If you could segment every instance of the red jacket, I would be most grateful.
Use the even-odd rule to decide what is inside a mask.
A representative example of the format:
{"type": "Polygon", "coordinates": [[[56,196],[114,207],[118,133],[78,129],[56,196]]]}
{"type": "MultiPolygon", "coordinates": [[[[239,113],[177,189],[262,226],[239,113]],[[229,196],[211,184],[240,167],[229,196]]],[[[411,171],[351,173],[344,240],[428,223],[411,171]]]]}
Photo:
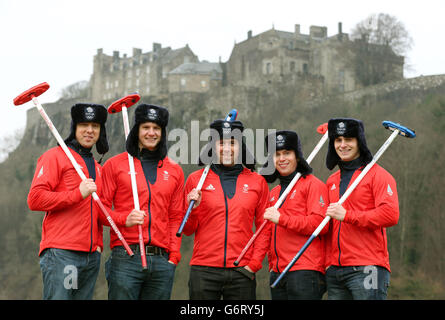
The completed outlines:
{"type": "MultiPolygon", "coordinates": [[[[91,196],[83,199],[79,189],[81,180],[68,158],[61,147],[54,147],[43,154],[38,160],[34,176],[28,196],[28,207],[34,211],[46,211],[42,226],[42,237],[40,245],[39,256],[45,248],[53,248],[91,252],[103,247],[102,236],[102,226],[99,220],[99,209],[95,204],[91,196]]],[[[82,157],[76,152],[70,149],[74,158],[88,179],[89,175],[87,167],[82,157]]],[[[95,182],[99,192],[102,187],[101,166],[95,161],[96,175],[95,182]]]]}
{"type": "MultiPolygon", "coordinates": [[[[329,245],[328,265],[347,266],[378,265],[384,267],[390,271],[389,258],[387,247],[387,241],[386,228],[397,224],[399,216],[399,209],[397,189],[395,180],[388,172],[377,164],[374,165],[343,204],[347,212],[342,222],[332,219],[331,227],[332,227],[329,245]]],[[[327,181],[330,203],[339,202],[340,170],[330,176],[327,181]]],[[[349,185],[357,178],[362,170],[355,170],[349,185]]]]}
{"type": "MultiPolygon", "coordinates": [[[[281,214],[277,225],[272,224],[271,244],[268,256],[269,268],[275,272],[282,272],[302,247],[324,218],[328,203],[328,192],[325,184],[313,175],[307,175],[306,178],[301,177],[286,198],[278,210],[281,214]]],[[[313,270],[325,273],[325,243],[323,235],[328,231],[327,225],[314,240],[290,270],[290,271],[301,270],[313,270]]],[[[278,184],[270,193],[270,205],[274,205],[277,201],[282,187],[278,184]]]]}
{"type": "MultiPolygon", "coordinates": [[[[169,260],[177,264],[180,259],[180,250],[181,238],[176,237],[176,232],[179,227],[184,212],[183,201],[183,195],[184,175],[181,167],[167,157],[162,160],[162,167],[157,166],[157,178],[154,184],[149,183],[145,177],[140,160],[134,157],[134,161],[140,208],[147,215],[142,226],[145,244],[156,246],[166,249],[170,254],[169,260]]],[[[108,159],[103,168],[103,189],[101,195],[102,202],[108,208],[114,207],[113,211],[109,210],[111,216],[128,244],[138,244],[138,226],[125,227],[126,220],[129,213],[134,209],[134,205],[127,151],[108,159]]],[[[110,239],[110,247],[122,245],[115,232],[111,228],[110,239]]]]}
{"type": "MultiPolygon", "coordinates": [[[[225,196],[221,185],[220,178],[211,168],[202,187],[202,199],[200,205],[192,211],[183,231],[188,236],[195,232],[193,254],[190,264],[195,265],[231,268],[233,264],[253,234],[253,222],[257,228],[263,223],[263,216],[268,200],[268,187],[264,178],[248,169],[244,168],[237,178],[235,194],[231,199],[225,196]]],[[[269,247],[270,228],[266,227],[257,238],[240,262],[239,266],[249,266],[254,273],[262,268],[262,261],[269,247]]],[[[188,178],[185,187],[185,196],[196,187],[204,169],[192,173],[188,178]]]]}

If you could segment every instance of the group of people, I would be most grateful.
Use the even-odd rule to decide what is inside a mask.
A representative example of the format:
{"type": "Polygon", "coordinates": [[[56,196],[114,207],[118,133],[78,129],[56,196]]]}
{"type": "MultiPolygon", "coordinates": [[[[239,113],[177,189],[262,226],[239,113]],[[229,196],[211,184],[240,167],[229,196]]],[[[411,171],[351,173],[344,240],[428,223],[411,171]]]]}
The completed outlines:
{"type": "Polygon", "coordinates": [[[341,206],[337,201],[373,157],[367,146],[362,120],[347,118],[335,118],[328,121],[329,143],[326,161],[327,169],[339,168],[325,183],[316,177],[304,157],[299,137],[295,131],[281,130],[266,138],[268,157],[263,169],[272,166],[273,170],[255,172],[256,163],[242,138],[234,132],[243,132],[244,126],[241,121],[214,120],[210,125],[214,132],[199,162],[212,165],[200,191],[196,188],[204,169],[194,172],[185,180],[182,167],[167,156],[167,127],[170,115],[165,107],[141,103],[134,112],[134,122],[126,141],[126,151],[110,158],[101,166],[94,158],[91,151],[94,146],[102,158],[109,148],[106,133],[107,110],[102,104],[78,103],[71,108],[71,132],[65,142],[88,179],[82,181],[61,148],[57,146],[44,153],[38,160],[27,203],[32,211],[46,211],[42,224],[42,236],[39,253],[43,282],[43,299],[92,299],[103,249],[103,226],[109,226],[110,222],[93,202],[92,193],[97,193],[134,254],[130,256],[114,231],[110,228],[111,254],[105,265],[109,299],[170,299],[176,266],[181,260],[181,238],[175,235],[191,200],[196,202],[182,232],[187,236],[194,235],[193,255],[190,262],[189,299],[221,299],[256,300],[256,272],[260,271],[266,254],[272,284],[326,216],[333,218],[271,292],[271,299],[321,299],[326,291],[328,299],[386,299],[390,273],[386,229],[398,223],[399,210],[396,183],[392,176],[378,164],[374,165],[348,199],[341,206]],[[133,157],[140,210],[134,208],[128,153],[133,157]],[[267,224],[236,267],[234,263],[253,234],[267,220],[267,224]],[[298,172],[300,177],[279,208],[273,206],[298,172]],[[147,271],[142,269],[140,249],[146,252],[147,271]],[[144,248],[140,247],[138,230],[141,225],[144,248]],[[274,183],[278,178],[279,184],[269,191],[268,183],[274,183]]]}

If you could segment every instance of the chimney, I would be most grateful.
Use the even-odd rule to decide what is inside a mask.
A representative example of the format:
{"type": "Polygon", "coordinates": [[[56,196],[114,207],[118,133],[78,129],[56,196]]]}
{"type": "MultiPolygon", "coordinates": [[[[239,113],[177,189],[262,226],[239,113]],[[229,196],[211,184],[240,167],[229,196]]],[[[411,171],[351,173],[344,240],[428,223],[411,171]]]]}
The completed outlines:
{"type": "Polygon", "coordinates": [[[300,24],[295,24],[295,27],[294,34],[297,39],[300,35],[300,24]]]}
{"type": "Polygon", "coordinates": [[[342,29],[342,22],[338,22],[338,40],[341,41],[342,41],[343,36],[342,29]]]}
{"type": "Polygon", "coordinates": [[[141,55],[142,51],[142,49],[137,48],[133,48],[133,57],[135,57],[141,55]]]}
{"type": "Polygon", "coordinates": [[[113,51],[113,59],[114,61],[119,59],[119,51],[113,51]]]}
{"type": "Polygon", "coordinates": [[[153,43],[153,53],[156,53],[161,50],[162,47],[160,43],[153,43]]]}
{"type": "Polygon", "coordinates": [[[252,37],[252,32],[250,29],[247,34],[248,35],[248,39],[251,39],[252,37]]]}

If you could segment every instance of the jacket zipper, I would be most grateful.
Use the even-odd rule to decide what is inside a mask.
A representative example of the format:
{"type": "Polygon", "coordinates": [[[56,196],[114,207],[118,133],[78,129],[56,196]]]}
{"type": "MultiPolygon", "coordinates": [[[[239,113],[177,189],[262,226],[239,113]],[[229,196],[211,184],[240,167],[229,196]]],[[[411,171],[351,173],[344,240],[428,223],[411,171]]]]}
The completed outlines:
{"type": "MultiPolygon", "coordinates": [[[[279,264],[279,257],[276,244],[277,236],[277,230],[278,226],[276,223],[275,227],[274,242],[274,250],[277,260],[276,264],[277,272],[280,273],[279,264]]],[[[280,209],[283,206],[287,199],[287,195],[279,207],[280,209]]],[[[280,195],[279,198],[281,195],[280,193],[280,195]]]]}
{"type": "MultiPolygon", "coordinates": [[[[93,243],[93,202],[92,204],[93,198],[91,194],[90,196],[90,244],[89,253],[93,252],[92,251],[93,243]]],[[[88,177],[90,177],[91,176],[86,163],[86,160],[82,158],[83,159],[88,172],[88,177]]],[[[93,159],[94,170],[96,170],[94,161],[93,159]]]]}
{"type": "Polygon", "coordinates": [[[340,221],[338,233],[337,242],[339,252],[338,259],[339,266],[341,266],[341,260],[340,262],[341,254],[340,239],[340,238],[341,222],[342,221],[340,221]]]}
{"type": "Polygon", "coordinates": [[[93,252],[92,251],[93,241],[93,205],[92,200],[93,202],[92,196],[90,196],[90,244],[89,253],[93,252]]]}
{"type": "Polygon", "coordinates": [[[225,192],[223,189],[224,194],[225,206],[225,232],[224,251],[224,268],[226,268],[227,247],[228,235],[228,208],[227,197],[225,192]]]}
{"type": "Polygon", "coordinates": [[[276,264],[277,272],[280,273],[279,266],[279,258],[276,245],[276,241],[277,229],[278,225],[275,225],[274,242],[274,251],[277,259],[276,264]]]}
{"type": "Polygon", "coordinates": [[[149,191],[148,209],[149,216],[148,227],[148,241],[147,245],[149,245],[151,242],[151,224],[152,220],[151,215],[151,208],[150,210],[151,204],[151,193],[150,184],[147,180],[148,191],[149,191]]]}

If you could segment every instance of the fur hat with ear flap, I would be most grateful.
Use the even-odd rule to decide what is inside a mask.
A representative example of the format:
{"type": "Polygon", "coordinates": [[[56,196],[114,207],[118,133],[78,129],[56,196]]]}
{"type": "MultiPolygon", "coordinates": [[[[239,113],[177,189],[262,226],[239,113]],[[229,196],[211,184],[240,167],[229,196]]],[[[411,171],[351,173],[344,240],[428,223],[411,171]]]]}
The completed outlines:
{"type": "Polygon", "coordinates": [[[255,170],[256,161],[253,155],[247,147],[245,142],[245,138],[242,134],[244,127],[242,121],[228,121],[221,119],[213,121],[210,125],[210,129],[212,129],[210,139],[209,137],[209,142],[203,149],[199,157],[199,166],[210,163],[211,162],[215,164],[217,159],[215,154],[211,151],[215,148],[215,142],[221,139],[234,138],[238,140],[240,144],[241,148],[240,153],[241,159],[238,159],[238,163],[242,163],[245,167],[253,171],[255,170]]]}
{"type": "Polygon", "coordinates": [[[126,149],[128,153],[134,157],[139,157],[139,128],[140,124],[147,122],[152,122],[158,124],[162,130],[161,139],[156,150],[158,154],[160,161],[166,157],[168,149],[167,148],[167,135],[166,128],[168,124],[169,118],[169,113],[167,109],[161,106],[154,105],[148,104],[141,104],[136,107],[134,118],[134,124],[128,135],[126,143],[126,149]]]}
{"type": "Polygon", "coordinates": [[[99,138],[95,145],[98,153],[104,155],[109,149],[106,132],[105,124],[107,120],[108,113],[106,108],[103,105],[87,103],[78,103],[73,105],[71,109],[71,116],[72,120],[71,125],[71,131],[69,137],[65,139],[65,143],[70,143],[75,137],[76,128],[78,123],[92,122],[100,124],[100,133],[99,138]]]}
{"type": "Polygon", "coordinates": [[[372,154],[367,146],[363,122],[360,120],[349,118],[333,118],[328,121],[328,133],[329,139],[328,152],[326,158],[326,165],[329,170],[331,170],[339,163],[340,159],[335,149],[334,144],[335,139],[340,136],[349,137],[353,137],[357,138],[360,154],[360,158],[363,166],[367,165],[373,158],[372,154]]]}
{"type": "Polygon", "coordinates": [[[269,171],[269,168],[275,168],[275,166],[273,158],[275,151],[282,150],[293,150],[298,160],[296,171],[301,173],[303,177],[311,173],[312,173],[312,169],[303,156],[300,140],[296,132],[292,131],[283,130],[275,132],[269,135],[265,138],[266,148],[268,152],[268,156],[267,160],[260,173],[264,177],[268,183],[273,183],[279,176],[278,170],[274,169],[272,174],[266,174],[266,170],[269,171]],[[275,144],[275,148],[271,147],[275,144]],[[270,141],[271,145],[268,145],[270,141]]]}

